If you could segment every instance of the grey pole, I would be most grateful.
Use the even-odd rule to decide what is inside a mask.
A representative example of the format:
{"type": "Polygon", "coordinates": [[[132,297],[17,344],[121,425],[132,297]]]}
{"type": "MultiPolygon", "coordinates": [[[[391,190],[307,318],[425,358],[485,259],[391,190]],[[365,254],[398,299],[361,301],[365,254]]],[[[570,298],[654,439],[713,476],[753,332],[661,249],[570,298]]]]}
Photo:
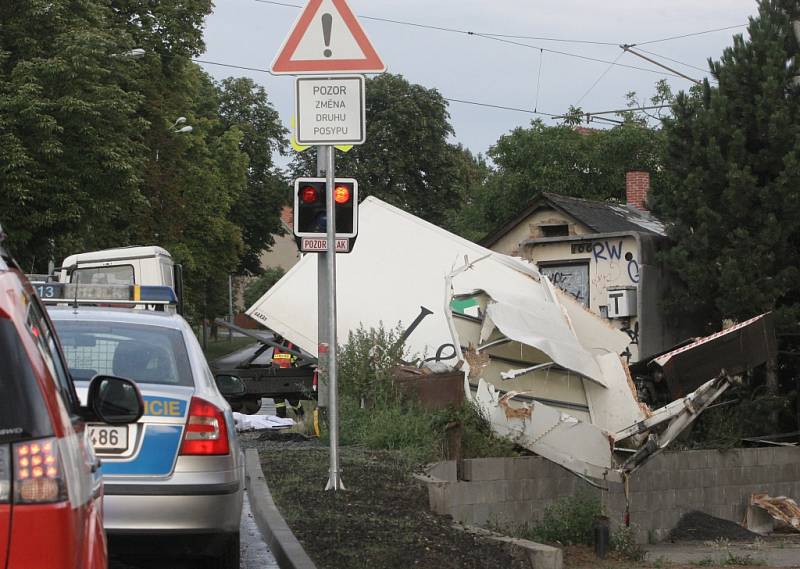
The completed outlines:
{"type": "MultiPolygon", "coordinates": [[[[233,298],[233,290],[232,281],[233,275],[229,273],[229,288],[228,286],[229,292],[229,317],[228,321],[232,324],[234,321],[233,298]]],[[[229,341],[232,340],[232,331],[229,327],[228,333],[229,337],[229,341]]]]}
{"type": "MultiPolygon", "coordinates": [[[[329,344],[328,335],[328,290],[327,253],[317,253],[318,295],[318,345],[329,344]]],[[[328,406],[328,375],[327,354],[320,352],[318,356],[318,407],[323,415],[321,421],[326,421],[325,413],[328,406]]],[[[329,147],[325,146],[317,146],[317,177],[325,176],[327,165],[327,154],[329,147]]]]}
{"type": "Polygon", "coordinates": [[[328,366],[330,453],[329,479],[325,490],[345,490],[340,474],[338,450],[338,417],[337,394],[337,339],[336,326],[337,322],[336,309],[336,253],[335,232],[334,169],[334,157],[335,151],[333,146],[327,146],[326,186],[327,232],[327,243],[328,307],[328,366]]]}

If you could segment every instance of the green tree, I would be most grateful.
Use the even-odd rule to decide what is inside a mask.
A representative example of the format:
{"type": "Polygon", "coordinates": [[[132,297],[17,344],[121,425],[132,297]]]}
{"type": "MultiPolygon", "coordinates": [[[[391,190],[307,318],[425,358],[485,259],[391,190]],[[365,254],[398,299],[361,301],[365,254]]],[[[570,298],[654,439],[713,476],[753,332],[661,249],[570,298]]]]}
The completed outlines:
{"type": "MultiPolygon", "coordinates": [[[[465,176],[462,169],[469,155],[448,141],[454,132],[450,124],[447,103],[437,90],[410,83],[400,75],[384,74],[366,81],[366,99],[367,131],[366,144],[355,147],[347,153],[337,153],[336,175],[357,178],[361,197],[373,195],[424,219],[445,226],[452,217],[450,212],[460,209],[462,193],[457,182],[465,176]]],[[[313,175],[316,170],[316,154],[306,152],[298,155],[291,166],[295,175],[313,175]]]]}
{"type": "Polygon", "coordinates": [[[270,267],[263,271],[262,274],[246,286],[244,293],[244,303],[246,308],[253,306],[268,290],[284,276],[285,272],[281,267],[270,267]]]}
{"type": "Polygon", "coordinates": [[[144,202],[140,190],[145,153],[142,132],[148,124],[136,111],[143,100],[140,93],[126,89],[133,70],[120,55],[133,46],[131,37],[117,27],[108,6],[92,0],[1,2],[0,8],[0,183],[1,215],[13,250],[26,269],[44,270],[49,259],[70,251],[89,249],[115,240],[128,241],[132,231],[127,214],[144,202]]]}
{"type": "Polygon", "coordinates": [[[220,115],[224,125],[228,128],[236,127],[242,132],[241,149],[249,157],[248,180],[247,186],[232,206],[230,219],[241,228],[245,249],[240,263],[239,272],[260,273],[260,254],[274,244],[273,235],[281,235],[283,231],[280,219],[281,208],[288,200],[287,181],[274,164],[272,158],[274,152],[285,153],[287,144],[286,139],[287,130],[282,126],[278,113],[269,102],[266,91],[248,78],[227,78],[218,85],[220,93],[220,115]]]}
{"type": "Polygon", "coordinates": [[[192,133],[178,134],[171,132],[171,121],[165,118],[178,115],[177,109],[166,116],[154,117],[160,126],[148,133],[153,148],[146,170],[143,192],[147,199],[146,206],[133,212],[136,228],[135,239],[139,242],[159,244],[171,252],[177,261],[184,265],[188,311],[193,316],[212,317],[227,313],[227,292],[228,274],[236,272],[244,249],[241,229],[232,219],[233,208],[247,189],[248,157],[241,149],[244,135],[237,126],[228,127],[221,118],[219,92],[211,78],[195,64],[189,62],[179,70],[175,69],[171,81],[158,87],[167,91],[161,100],[169,107],[182,110],[193,129],[192,133]],[[180,96],[172,94],[166,85],[176,86],[180,96]]]}
{"type": "Polygon", "coordinates": [[[683,285],[672,287],[666,304],[673,314],[691,316],[694,321],[716,330],[723,318],[743,319],[768,310],[776,311],[780,326],[796,328],[800,309],[800,129],[800,91],[792,80],[799,71],[798,44],[790,22],[800,16],[797,2],[788,0],[760,0],[757,16],[749,19],[749,40],[736,34],[731,47],[725,49],[719,61],[710,61],[712,73],[720,84],[712,87],[708,82],[688,93],[678,93],[673,117],[665,121],[668,148],[665,165],[676,182],[655,191],[657,213],[670,223],[669,233],[675,245],[664,257],[683,285]]]}
{"type": "MultiPolygon", "coordinates": [[[[664,182],[660,167],[663,149],[663,137],[661,131],[647,126],[636,116],[632,115],[619,126],[605,130],[591,130],[568,124],[547,127],[541,120],[533,120],[529,128],[518,128],[500,138],[487,155],[494,165],[483,190],[478,193],[474,207],[478,209],[469,213],[485,234],[516,213],[542,191],[598,200],[615,199],[623,202],[625,198],[625,175],[627,171],[644,169],[651,172],[653,185],[657,186],[664,182]]],[[[581,111],[575,109],[575,117],[581,111]]]]}

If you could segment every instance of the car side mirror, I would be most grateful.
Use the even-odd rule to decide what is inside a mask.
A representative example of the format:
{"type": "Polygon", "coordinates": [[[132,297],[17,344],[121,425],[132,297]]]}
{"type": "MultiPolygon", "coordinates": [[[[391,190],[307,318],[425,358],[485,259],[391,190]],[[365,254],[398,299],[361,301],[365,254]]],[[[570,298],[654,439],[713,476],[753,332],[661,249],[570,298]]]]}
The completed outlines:
{"type": "Polygon", "coordinates": [[[93,417],[106,424],[126,424],[138,421],[144,412],[144,403],[138,387],[134,381],[127,379],[105,375],[97,375],[92,380],[88,388],[87,407],[93,417]]]}
{"type": "Polygon", "coordinates": [[[228,397],[235,397],[244,395],[246,391],[245,384],[238,376],[224,374],[222,375],[216,375],[215,380],[219,390],[222,395],[228,397]]]}

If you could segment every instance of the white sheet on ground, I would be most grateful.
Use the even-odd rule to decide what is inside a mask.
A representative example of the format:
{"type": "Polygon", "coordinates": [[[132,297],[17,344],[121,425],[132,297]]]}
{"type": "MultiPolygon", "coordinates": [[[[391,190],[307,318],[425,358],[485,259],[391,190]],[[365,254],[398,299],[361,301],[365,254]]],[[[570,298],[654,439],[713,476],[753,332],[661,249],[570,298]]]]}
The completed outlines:
{"type": "Polygon", "coordinates": [[[233,415],[236,429],[238,432],[254,430],[279,429],[289,428],[295,426],[295,421],[290,418],[281,418],[276,416],[264,415],[250,415],[234,412],[233,415]]]}

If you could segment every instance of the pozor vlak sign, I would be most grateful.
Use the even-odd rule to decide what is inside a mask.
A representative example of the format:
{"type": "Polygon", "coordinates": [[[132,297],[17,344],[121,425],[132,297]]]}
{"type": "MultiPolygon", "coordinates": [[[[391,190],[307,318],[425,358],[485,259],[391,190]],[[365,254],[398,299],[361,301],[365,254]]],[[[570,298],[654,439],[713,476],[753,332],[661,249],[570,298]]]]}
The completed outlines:
{"type": "Polygon", "coordinates": [[[365,121],[365,88],[363,76],[347,76],[345,77],[298,77],[295,82],[296,90],[296,138],[298,143],[304,145],[338,145],[363,144],[366,136],[365,121]]]}

